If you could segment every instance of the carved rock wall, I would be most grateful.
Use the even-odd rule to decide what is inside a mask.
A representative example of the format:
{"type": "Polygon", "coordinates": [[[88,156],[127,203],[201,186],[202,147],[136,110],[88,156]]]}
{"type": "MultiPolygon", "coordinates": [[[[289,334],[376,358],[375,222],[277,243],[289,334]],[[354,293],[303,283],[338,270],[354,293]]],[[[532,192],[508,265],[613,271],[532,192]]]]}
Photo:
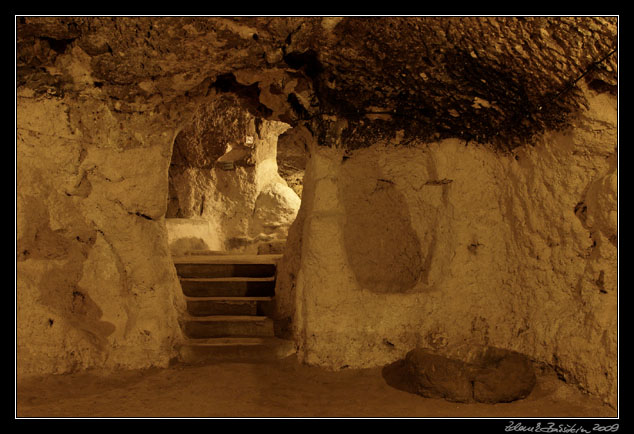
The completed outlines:
{"type": "Polygon", "coordinates": [[[24,91],[18,95],[17,164],[17,363],[19,375],[66,372],[99,366],[109,368],[138,368],[156,365],[166,365],[175,354],[173,346],[181,338],[176,314],[183,306],[177,296],[178,282],[169,254],[164,220],[167,192],[167,172],[174,133],[159,120],[145,117],[147,125],[136,116],[121,116],[93,99],[47,98],[24,91]]]}
{"type": "Polygon", "coordinates": [[[292,329],[307,363],[334,368],[379,366],[399,359],[415,346],[438,348],[466,342],[497,346],[528,354],[534,361],[554,365],[561,375],[615,406],[617,381],[616,180],[616,98],[586,90],[590,106],[570,130],[545,135],[544,139],[513,154],[500,154],[456,140],[398,148],[388,143],[376,143],[350,154],[338,149],[312,147],[305,178],[304,195],[297,228],[292,229],[286,254],[280,272],[296,275],[292,286],[281,276],[277,287],[283,301],[291,298],[294,307],[279,310],[294,317],[292,329]],[[366,215],[357,226],[354,211],[366,215]],[[380,216],[381,225],[368,215],[380,216]],[[356,191],[366,191],[352,201],[356,191]]]}

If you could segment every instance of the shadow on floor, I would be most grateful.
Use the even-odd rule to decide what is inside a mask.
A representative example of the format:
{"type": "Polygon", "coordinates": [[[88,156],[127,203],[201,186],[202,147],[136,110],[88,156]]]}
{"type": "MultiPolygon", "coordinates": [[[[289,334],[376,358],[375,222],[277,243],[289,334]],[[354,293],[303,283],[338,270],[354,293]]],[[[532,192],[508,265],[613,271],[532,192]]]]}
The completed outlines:
{"type": "Polygon", "coordinates": [[[382,370],[382,376],[388,385],[399,390],[414,394],[416,394],[416,390],[408,375],[404,360],[399,360],[387,365],[382,370]]]}

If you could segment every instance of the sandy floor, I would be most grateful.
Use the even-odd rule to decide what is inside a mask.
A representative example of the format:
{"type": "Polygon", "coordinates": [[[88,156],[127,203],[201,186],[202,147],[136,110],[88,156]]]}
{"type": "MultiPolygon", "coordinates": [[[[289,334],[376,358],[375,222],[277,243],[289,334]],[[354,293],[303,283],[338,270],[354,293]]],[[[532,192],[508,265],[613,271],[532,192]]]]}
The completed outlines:
{"type": "Polygon", "coordinates": [[[79,373],[24,380],[17,382],[17,417],[452,417],[563,417],[616,417],[616,411],[559,380],[551,374],[539,373],[537,386],[528,398],[511,403],[490,405],[480,404],[457,404],[438,399],[428,399],[402,390],[389,367],[383,368],[331,372],[299,364],[293,356],[281,361],[252,364],[240,363],[223,363],[200,366],[179,365],[166,369],[120,372],[116,376],[102,373],[79,373]]]}

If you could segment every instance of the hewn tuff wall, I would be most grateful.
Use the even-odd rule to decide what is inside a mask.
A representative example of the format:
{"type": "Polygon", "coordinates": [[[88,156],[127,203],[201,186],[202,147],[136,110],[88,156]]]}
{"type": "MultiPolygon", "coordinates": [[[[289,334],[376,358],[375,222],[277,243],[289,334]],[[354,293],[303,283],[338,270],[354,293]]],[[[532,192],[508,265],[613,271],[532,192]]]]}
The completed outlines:
{"type": "Polygon", "coordinates": [[[28,89],[18,92],[17,109],[17,375],[69,372],[78,369],[97,367],[114,368],[136,368],[166,364],[174,355],[174,343],[181,338],[177,318],[178,312],[183,306],[176,293],[180,288],[168,249],[164,218],[167,202],[167,176],[174,133],[160,116],[121,115],[96,98],[63,98],[35,96],[28,89]]]}
{"type": "MultiPolygon", "coordinates": [[[[90,368],[140,368],[165,365],[176,355],[175,344],[182,338],[177,318],[185,306],[171,256],[165,218],[168,206],[168,170],[177,133],[197,119],[185,107],[171,116],[162,111],[119,112],[116,103],[102,100],[96,89],[79,97],[35,94],[28,89],[19,89],[17,103],[17,361],[19,375],[58,373],[90,368]]],[[[233,100],[233,108],[249,118],[248,127],[230,132],[231,139],[244,140],[245,134],[252,134],[255,140],[251,165],[234,171],[188,168],[177,175],[176,186],[199,194],[188,203],[186,194],[179,195],[181,210],[201,209],[200,192],[207,193],[206,211],[197,216],[220,227],[217,236],[223,239],[239,236],[255,239],[262,234],[277,235],[286,229],[299,207],[299,199],[277,173],[275,146],[277,135],[289,127],[281,122],[258,122],[233,100]],[[289,194],[293,206],[285,206],[289,194]]],[[[238,118],[230,112],[218,117],[229,125],[238,118]]],[[[198,101],[203,107],[214,106],[214,96],[198,101]]]]}
{"type": "Polygon", "coordinates": [[[301,211],[291,233],[278,284],[279,314],[294,317],[293,329],[304,362],[331,368],[379,366],[398,359],[416,345],[436,348],[465,341],[494,345],[526,353],[534,360],[555,366],[568,381],[572,381],[616,406],[617,368],[617,283],[616,212],[617,208],[616,97],[587,91],[590,108],[579,116],[569,130],[547,134],[533,145],[505,155],[454,138],[436,143],[395,147],[398,137],[391,143],[378,143],[345,156],[342,150],[313,146],[305,177],[301,211]]]}

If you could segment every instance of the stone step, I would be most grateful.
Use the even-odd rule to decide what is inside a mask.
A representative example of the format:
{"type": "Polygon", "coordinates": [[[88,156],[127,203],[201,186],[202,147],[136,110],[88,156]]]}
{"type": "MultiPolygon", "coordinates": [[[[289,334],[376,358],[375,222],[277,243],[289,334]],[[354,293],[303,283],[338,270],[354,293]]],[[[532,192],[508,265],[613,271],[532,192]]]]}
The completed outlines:
{"type": "Polygon", "coordinates": [[[175,256],[172,257],[174,264],[250,264],[254,265],[267,264],[271,264],[275,265],[282,257],[284,255],[278,254],[264,254],[258,255],[236,254],[226,253],[228,254],[209,254],[209,252],[203,252],[199,254],[195,254],[175,256]]]}
{"type": "Polygon", "coordinates": [[[273,305],[273,297],[185,297],[188,311],[190,315],[195,316],[224,315],[237,315],[268,316],[272,313],[273,305]]]}
{"type": "Polygon", "coordinates": [[[205,277],[210,278],[233,277],[250,277],[254,278],[271,277],[275,276],[276,264],[251,264],[247,263],[239,264],[209,263],[199,262],[201,263],[175,263],[177,273],[180,277],[189,278],[205,277]]]}
{"type": "Polygon", "coordinates": [[[183,324],[183,330],[186,337],[195,339],[208,338],[237,337],[274,337],[274,323],[272,319],[264,316],[220,315],[208,316],[193,316],[189,315],[185,320],[183,324]]]}
{"type": "Polygon", "coordinates": [[[190,256],[188,257],[197,256],[217,255],[221,255],[225,256],[230,254],[229,253],[225,251],[213,250],[204,250],[198,249],[200,250],[188,250],[184,252],[181,256],[190,256]]]}
{"type": "Polygon", "coordinates": [[[199,339],[191,339],[184,343],[179,348],[179,357],[182,362],[189,363],[195,363],[219,361],[229,361],[250,362],[265,361],[279,359],[290,356],[296,352],[294,342],[273,337],[247,337],[245,338],[221,338],[199,339]]]}
{"type": "Polygon", "coordinates": [[[251,278],[204,277],[190,278],[180,278],[181,287],[185,296],[192,297],[265,297],[274,295],[275,287],[275,277],[249,277],[251,278]]]}

